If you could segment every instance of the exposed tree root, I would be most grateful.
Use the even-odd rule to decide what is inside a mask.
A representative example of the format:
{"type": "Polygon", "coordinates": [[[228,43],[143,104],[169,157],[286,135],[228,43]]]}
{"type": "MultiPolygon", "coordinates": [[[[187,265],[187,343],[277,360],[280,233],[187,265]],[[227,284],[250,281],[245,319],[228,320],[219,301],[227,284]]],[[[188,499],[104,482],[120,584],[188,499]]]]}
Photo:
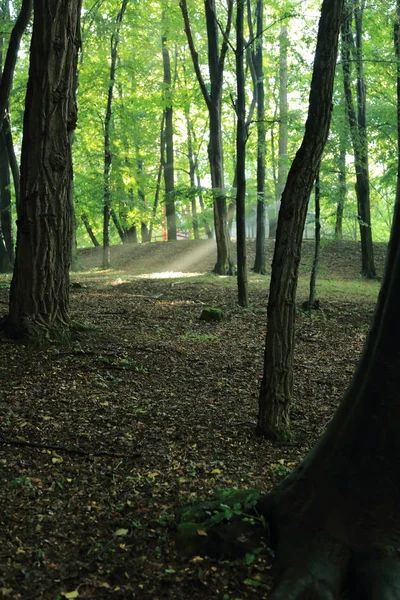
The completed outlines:
{"type": "Polygon", "coordinates": [[[351,555],[351,551],[343,545],[332,540],[323,533],[310,530],[305,524],[282,524],[277,526],[277,557],[274,569],[276,585],[269,600],[333,600],[339,598],[347,572],[351,555]]]}

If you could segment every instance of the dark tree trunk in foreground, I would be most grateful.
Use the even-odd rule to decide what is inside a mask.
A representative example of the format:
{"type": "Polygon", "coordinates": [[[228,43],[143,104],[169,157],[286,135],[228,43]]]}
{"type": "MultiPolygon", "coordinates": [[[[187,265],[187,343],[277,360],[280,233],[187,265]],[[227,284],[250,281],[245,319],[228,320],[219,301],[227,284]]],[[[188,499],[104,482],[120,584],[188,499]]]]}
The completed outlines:
{"type": "Polygon", "coordinates": [[[35,0],[34,7],[35,14],[30,57],[30,67],[24,118],[24,130],[21,161],[21,199],[18,208],[16,259],[10,293],[9,327],[12,332],[40,341],[47,339],[68,339],[70,334],[69,305],[69,265],[71,253],[72,208],[71,204],[72,164],[71,153],[72,133],[76,125],[77,113],[75,96],[76,84],[77,58],[80,41],[80,0],[35,0]]]}
{"type": "Polygon", "coordinates": [[[362,23],[365,0],[360,2],[352,0],[346,0],[343,16],[341,53],[345,96],[347,113],[352,141],[355,162],[357,203],[361,242],[362,275],[367,278],[372,279],[376,278],[373,249],[370,210],[370,191],[368,157],[368,147],[366,113],[366,90],[363,72],[362,53],[362,23]],[[351,85],[352,76],[351,69],[351,49],[353,49],[357,73],[357,113],[354,107],[351,85]],[[351,23],[353,11],[355,19],[355,45],[354,43],[351,23]]]}
{"type": "Polygon", "coordinates": [[[303,141],[292,164],[282,196],[274,254],[267,312],[267,321],[268,325],[265,351],[264,370],[259,399],[259,409],[257,429],[258,434],[274,439],[284,439],[290,436],[290,426],[289,411],[292,400],[293,388],[293,368],[295,305],[298,271],[300,259],[302,238],[306,217],[309,198],[319,166],[329,130],[332,107],[332,95],[337,53],[338,36],[343,0],[323,0],[309,102],[309,110],[303,141]]]}
{"type": "Polygon", "coordinates": [[[264,85],[263,60],[263,53],[262,34],[264,25],[263,16],[263,0],[258,0],[256,8],[256,49],[253,53],[254,57],[254,65],[257,83],[256,82],[257,114],[257,218],[256,249],[255,260],[253,269],[255,273],[266,274],[265,212],[265,173],[266,139],[264,85]]]}
{"type": "Polygon", "coordinates": [[[243,60],[244,60],[244,36],[243,32],[244,22],[244,4],[245,0],[237,0],[236,29],[236,62],[237,96],[236,107],[237,121],[236,144],[236,184],[237,189],[236,196],[237,243],[237,269],[238,291],[238,304],[243,307],[248,307],[248,292],[247,269],[245,212],[246,179],[245,172],[246,142],[245,88],[245,80],[243,60]]]}

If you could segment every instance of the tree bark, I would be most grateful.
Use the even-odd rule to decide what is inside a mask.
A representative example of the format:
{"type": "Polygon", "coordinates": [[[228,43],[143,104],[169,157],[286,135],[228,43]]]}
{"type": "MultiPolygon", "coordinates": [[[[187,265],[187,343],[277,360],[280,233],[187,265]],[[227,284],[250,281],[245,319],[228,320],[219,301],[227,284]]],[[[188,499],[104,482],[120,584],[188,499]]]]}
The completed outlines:
{"type": "Polygon", "coordinates": [[[286,439],[290,434],[290,422],[289,413],[293,391],[293,366],[295,305],[298,271],[300,259],[302,238],[306,217],[309,198],[319,166],[329,130],[332,107],[332,96],[337,54],[337,44],[343,0],[324,0],[321,13],[309,102],[309,109],[303,141],[293,161],[282,197],[272,269],[272,274],[267,312],[268,326],[266,341],[263,378],[260,391],[257,433],[273,439],[286,439]]]}
{"type": "Polygon", "coordinates": [[[72,133],[76,126],[77,112],[75,95],[78,51],[80,44],[80,0],[34,0],[34,22],[30,53],[30,65],[25,107],[21,163],[21,200],[18,207],[16,259],[10,293],[9,329],[12,333],[26,336],[39,342],[49,339],[67,340],[70,335],[69,304],[69,264],[71,253],[72,208],[71,204],[72,166],[71,149],[72,133]]]}
{"type": "Polygon", "coordinates": [[[356,190],[358,210],[358,217],[361,239],[362,275],[370,280],[376,278],[376,272],[374,264],[370,210],[370,192],[368,158],[368,148],[366,114],[366,93],[362,60],[362,24],[364,5],[364,0],[359,5],[352,0],[346,0],[345,9],[343,13],[341,54],[346,107],[353,147],[356,175],[356,190]],[[354,47],[357,76],[357,114],[354,106],[351,85],[351,66],[350,50],[354,47]],[[356,37],[355,48],[353,38],[351,23],[353,9],[355,18],[356,37]]]}
{"type": "Polygon", "coordinates": [[[243,62],[244,56],[244,35],[243,31],[244,23],[244,6],[245,0],[237,0],[236,27],[236,68],[237,90],[236,110],[237,118],[236,147],[236,177],[237,181],[236,204],[237,248],[237,271],[238,293],[238,304],[243,307],[248,307],[247,255],[246,252],[246,234],[245,211],[246,183],[245,169],[246,147],[245,81],[244,68],[243,62]]]}
{"type": "Polygon", "coordinates": [[[103,183],[104,189],[103,212],[103,257],[102,264],[103,268],[110,268],[110,237],[109,235],[111,203],[111,183],[110,179],[111,175],[112,155],[110,141],[110,129],[112,113],[112,107],[118,51],[119,36],[121,24],[127,7],[128,0],[122,0],[121,8],[117,16],[115,29],[111,37],[111,42],[110,47],[111,55],[110,74],[107,98],[107,102],[104,125],[104,160],[103,183]]]}

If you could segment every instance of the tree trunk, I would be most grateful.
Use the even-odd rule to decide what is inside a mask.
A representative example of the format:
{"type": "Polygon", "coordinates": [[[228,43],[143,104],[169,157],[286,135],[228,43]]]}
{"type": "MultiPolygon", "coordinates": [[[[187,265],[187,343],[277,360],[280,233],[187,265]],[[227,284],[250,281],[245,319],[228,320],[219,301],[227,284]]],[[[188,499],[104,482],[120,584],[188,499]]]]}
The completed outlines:
{"type": "Polygon", "coordinates": [[[289,411],[292,400],[295,305],[298,270],[300,259],[302,238],[310,193],[317,173],[328,134],[332,109],[332,94],[337,54],[337,43],[343,0],[324,0],[322,7],[309,102],[309,110],[303,141],[291,167],[282,197],[272,269],[272,273],[267,313],[268,323],[265,352],[264,370],[259,399],[259,409],[257,429],[258,434],[274,439],[284,439],[290,436],[290,426],[289,411]]]}
{"type": "Polygon", "coordinates": [[[351,0],[347,0],[343,14],[342,25],[342,37],[341,52],[344,86],[347,114],[349,122],[354,154],[356,175],[356,190],[361,241],[362,268],[361,272],[364,277],[371,279],[376,278],[373,250],[370,211],[370,193],[368,159],[368,149],[366,115],[366,94],[362,61],[362,23],[364,4],[363,0],[360,7],[351,0]],[[354,46],[351,22],[353,7],[355,16],[356,36],[356,41],[354,50],[357,73],[357,115],[354,107],[351,85],[350,49],[354,46]]]}
{"type": "Polygon", "coordinates": [[[148,227],[146,223],[142,222],[141,225],[141,239],[142,243],[150,242],[151,241],[148,227]]]}
{"type": "Polygon", "coordinates": [[[278,169],[276,191],[276,200],[279,202],[285,186],[288,170],[288,125],[287,121],[288,115],[288,69],[287,60],[288,38],[288,31],[286,25],[282,25],[280,29],[279,43],[280,47],[279,70],[279,126],[278,149],[278,169]]]}
{"type": "Polygon", "coordinates": [[[100,247],[100,244],[97,239],[93,231],[91,226],[87,215],[82,213],[81,217],[84,224],[86,230],[90,238],[90,239],[95,247],[100,247]]]}
{"type": "Polygon", "coordinates": [[[30,54],[30,66],[25,108],[21,163],[21,201],[18,207],[16,259],[10,293],[9,329],[12,333],[26,336],[39,342],[49,339],[66,340],[70,337],[69,302],[69,264],[71,253],[71,232],[72,210],[70,199],[70,190],[72,183],[72,164],[71,153],[72,133],[76,125],[77,115],[75,95],[78,51],[80,44],[80,0],[35,0],[34,22],[30,54]]]}
{"type": "Polygon", "coordinates": [[[23,0],[20,11],[12,31],[9,43],[0,83],[0,130],[2,129],[11,91],[15,68],[18,55],[21,38],[30,20],[32,10],[33,0],[23,0]]]}
{"type": "Polygon", "coordinates": [[[398,156],[396,202],[384,278],[373,322],[362,356],[350,385],[334,417],[318,443],[298,466],[277,488],[258,503],[257,511],[269,519],[277,556],[274,570],[277,583],[268,600],[300,600],[306,598],[332,600],[344,596],[356,600],[394,600],[400,598],[400,573],[398,555],[400,540],[400,479],[397,459],[400,455],[400,439],[398,433],[400,414],[398,395],[400,383],[400,352],[399,348],[400,324],[398,305],[400,286],[400,143],[400,2],[397,0],[394,33],[397,63],[397,146],[398,156]]]}
{"type": "Polygon", "coordinates": [[[346,137],[345,132],[340,131],[340,144],[338,160],[338,198],[336,214],[335,231],[335,240],[341,240],[343,236],[343,218],[344,206],[347,194],[346,169],[346,137]]]}
{"type": "Polygon", "coordinates": [[[102,265],[105,269],[110,267],[110,235],[109,237],[111,202],[111,174],[112,156],[110,142],[110,129],[112,113],[112,107],[118,51],[119,36],[121,24],[125,13],[128,0],[122,0],[121,8],[117,16],[115,29],[111,37],[111,55],[110,74],[107,98],[107,102],[104,125],[104,162],[103,181],[104,189],[103,212],[103,256],[102,265]]]}
{"type": "Polygon", "coordinates": [[[172,96],[171,73],[170,57],[165,33],[162,37],[162,50],[164,78],[163,97],[164,101],[165,141],[165,154],[164,175],[165,193],[166,215],[168,241],[176,241],[177,237],[175,204],[174,191],[174,156],[173,133],[173,117],[172,96]]]}
{"type": "Polygon", "coordinates": [[[126,243],[126,237],[125,232],[120,223],[117,214],[116,214],[114,209],[110,208],[110,215],[113,222],[117,230],[117,231],[122,243],[126,243]]]}
{"type": "Polygon", "coordinates": [[[256,250],[253,271],[260,274],[266,274],[266,245],[265,240],[266,236],[265,227],[265,170],[266,148],[265,103],[263,63],[263,50],[262,35],[264,26],[263,15],[263,0],[257,0],[256,13],[256,33],[257,39],[255,52],[253,52],[253,56],[256,79],[257,119],[257,217],[256,250]]]}
{"type": "MultiPolygon", "coordinates": [[[[199,192],[199,202],[201,210],[201,213],[204,215],[206,209],[205,208],[203,197],[201,182],[200,177],[198,170],[196,166],[196,171],[197,185],[199,192]]],[[[208,239],[213,239],[213,232],[212,228],[208,222],[206,217],[204,217],[204,228],[208,239]]]]}
{"type": "Polygon", "coordinates": [[[0,226],[8,257],[7,273],[11,270],[14,262],[14,247],[12,231],[11,193],[10,188],[11,182],[10,177],[9,160],[7,150],[4,129],[0,132],[0,226]]]}
{"type": "Polygon", "coordinates": [[[222,142],[221,115],[221,107],[213,105],[210,109],[210,138],[208,148],[208,152],[211,174],[212,187],[214,196],[214,227],[217,245],[217,260],[214,270],[215,273],[221,275],[233,274],[233,265],[231,255],[231,246],[229,237],[228,220],[226,197],[224,187],[223,159],[222,142]]]}
{"type": "Polygon", "coordinates": [[[245,211],[246,183],[245,168],[246,146],[246,126],[245,103],[245,80],[243,60],[244,50],[244,35],[243,31],[244,23],[244,6],[245,0],[237,0],[236,29],[236,68],[237,90],[236,112],[237,116],[236,151],[236,169],[237,179],[236,206],[237,240],[237,270],[238,292],[238,304],[243,307],[248,307],[247,255],[246,254],[246,234],[245,211]]]}
{"type": "Polygon", "coordinates": [[[196,165],[193,150],[193,146],[192,125],[190,119],[189,107],[187,107],[185,111],[187,134],[188,153],[189,169],[189,176],[191,191],[191,211],[193,228],[194,240],[200,240],[199,231],[198,218],[197,213],[196,196],[194,192],[196,185],[195,174],[196,176],[196,165]]]}
{"type": "Polygon", "coordinates": [[[321,237],[320,232],[321,228],[320,221],[320,178],[318,170],[315,183],[315,233],[314,254],[310,282],[308,304],[307,310],[310,312],[317,307],[316,298],[316,281],[319,263],[320,245],[320,241],[321,237]]]}
{"type": "Polygon", "coordinates": [[[400,597],[400,574],[398,556],[400,541],[400,478],[397,460],[400,456],[400,439],[398,433],[400,410],[398,395],[400,384],[400,352],[399,348],[400,324],[398,301],[400,293],[400,195],[398,186],[395,213],[385,275],[374,320],[362,357],[352,381],[335,415],[321,439],[308,455],[284,481],[268,496],[261,500],[256,510],[269,518],[274,535],[277,558],[275,567],[276,587],[269,600],[281,600],[311,598],[333,600],[340,597],[346,581],[347,597],[357,600],[393,600],[400,597]]]}
{"type": "Polygon", "coordinates": [[[197,52],[195,48],[189,20],[186,0],[180,0],[180,6],[184,20],[185,30],[192,58],[194,69],[209,112],[209,136],[208,153],[212,185],[214,197],[214,223],[217,246],[217,261],[213,271],[219,275],[234,274],[229,233],[226,197],[224,187],[222,130],[221,125],[221,100],[225,57],[228,49],[228,43],[232,19],[233,0],[228,0],[228,14],[226,26],[224,31],[222,45],[219,51],[219,24],[216,14],[215,0],[204,0],[206,20],[208,53],[208,64],[210,79],[210,90],[206,85],[202,76],[197,52]]]}
{"type": "Polygon", "coordinates": [[[20,199],[20,177],[19,166],[15,152],[12,135],[11,129],[10,118],[8,114],[4,121],[3,128],[7,150],[9,163],[13,179],[15,201],[15,205],[18,206],[20,199]]]}

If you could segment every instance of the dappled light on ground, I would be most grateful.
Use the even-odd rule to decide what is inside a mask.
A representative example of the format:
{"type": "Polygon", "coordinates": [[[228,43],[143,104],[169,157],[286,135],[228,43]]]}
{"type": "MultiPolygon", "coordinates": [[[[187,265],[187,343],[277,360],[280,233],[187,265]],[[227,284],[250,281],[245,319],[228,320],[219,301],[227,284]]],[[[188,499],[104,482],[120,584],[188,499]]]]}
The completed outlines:
{"type": "Polygon", "coordinates": [[[166,279],[183,278],[198,277],[206,274],[205,273],[193,272],[195,273],[190,273],[179,271],[180,272],[170,271],[165,271],[165,272],[145,274],[136,276],[140,279],[166,279]]]}

